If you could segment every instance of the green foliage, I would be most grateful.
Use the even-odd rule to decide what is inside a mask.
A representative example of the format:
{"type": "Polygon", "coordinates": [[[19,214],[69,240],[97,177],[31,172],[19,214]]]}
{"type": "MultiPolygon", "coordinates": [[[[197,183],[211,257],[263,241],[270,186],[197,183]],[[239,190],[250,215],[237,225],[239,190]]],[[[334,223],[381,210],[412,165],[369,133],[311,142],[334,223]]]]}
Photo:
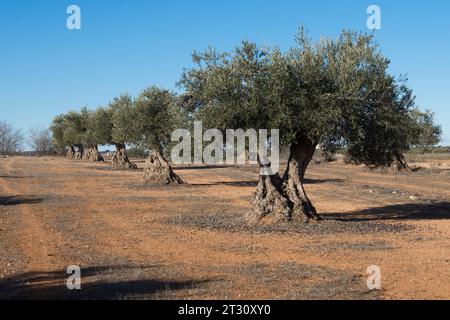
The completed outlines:
{"type": "Polygon", "coordinates": [[[88,128],[89,136],[90,134],[91,144],[96,145],[104,145],[111,144],[112,140],[112,130],[113,126],[112,119],[112,114],[111,109],[102,107],[100,107],[94,111],[90,114],[88,128]]]}
{"type": "Polygon", "coordinates": [[[108,110],[101,107],[93,111],[85,107],[84,106],[77,115],[78,120],[77,124],[74,128],[74,133],[80,145],[87,146],[97,146],[100,144],[106,144],[110,143],[111,139],[111,118],[109,114],[108,110]]]}
{"type": "Polygon", "coordinates": [[[66,114],[62,114],[55,117],[50,127],[53,137],[53,141],[55,145],[61,148],[65,147],[74,146],[82,146],[90,139],[88,131],[88,128],[90,113],[86,108],[82,108],[81,112],[71,111],[66,114]]]}
{"type": "Polygon", "coordinates": [[[277,48],[273,49],[261,48],[254,43],[244,42],[232,52],[219,53],[211,47],[203,53],[194,53],[193,58],[196,67],[184,73],[179,83],[185,90],[185,108],[208,126],[222,129],[231,128],[280,129],[280,137],[283,144],[297,143],[307,138],[314,143],[321,144],[326,153],[345,147],[353,160],[370,165],[389,165],[396,155],[414,144],[414,124],[416,120],[410,115],[414,104],[414,98],[404,79],[396,79],[388,73],[389,60],[383,57],[371,35],[345,31],[335,40],[323,38],[316,43],[312,42],[301,27],[296,40],[297,45],[284,54],[277,48]]]}
{"type": "Polygon", "coordinates": [[[85,139],[84,135],[86,131],[86,111],[83,116],[82,114],[74,111],[69,111],[64,117],[65,128],[64,129],[63,140],[67,146],[82,146],[85,139]]]}
{"type": "Polygon", "coordinates": [[[81,141],[81,144],[85,146],[91,146],[96,145],[95,136],[95,128],[91,126],[91,120],[93,115],[93,111],[90,111],[87,107],[83,107],[79,113],[81,125],[81,129],[79,133],[81,141]]]}
{"type": "Polygon", "coordinates": [[[56,146],[60,148],[63,148],[70,145],[69,144],[65,139],[64,134],[66,127],[65,115],[63,114],[62,114],[55,117],[50,127],[51,133],[52,131],[53,141],[56,146]]]}
{"type": "Polygon", "coordinates": [[[115,143],[130,143],[138,139],[136,121],[137,116],[136,111],[133,100],[130,96],[126,94],[122,94],[111,102],[109,106],[111,114],[112,128],[112,134],[111,141],[115,143]]]}
{"type": "Polygon", "coordinates": [[[128,148],[127,153],[129,157],[138,158],[144,158],[148,157],[148,152],[145,148],[136,146],[131,146],[133,147],[128,148]]]}
{"type": "Polygon", "coordinates": [[[181,123],[181,113],[176,103],[175,95],[169,91],[152,86],[142,91],[135,101],[136,115],[134,122],[135,123],[136,137],[133,143],[154,150],[162,152],[169,146],[171,134],[181,123]]]}
{"type": "Polygon", "coordinates": [[[194,53],[193,58],[198,67],[184,74],[179,84],[186,89],[185,108],[203,122],[205,127],[210,127],[224,130],[228,128],[253,128],[258,129],[270,126],[277,127],[281,122],[279,118],[284,116],[279,111],[279,106],[272,104],[270,91],[271,83],[270,61],[267,51],[258,47],[254,44],[247,42],[243,42],[242,46],[236,49],[234,54],[226,53],[219,54],[211,48],[203,53],[194,53]]]}
{"type": "Polygon", "coordinates": [[[55,144],[61,147],[76,146],[93,146],[120,143],[121,144],[134,144],[143,149],[153,148],[163,152],[169,148],[171,133],[177,128],[188,123],[188,117],[180,108],[180,99],[169,91],[153,87],[149,87],[143,91],[135,101],[128,95],[122,95],[114,99],[107,108],[100,107],[93,111],[83,108],[78,112],[72,111],[54,118],[51,128],[55,144]]]}
{"type": "Polygon", "coordinates": [[[369,165],[389,165],[400,154],[414,147],[427,148],[438,143],[441,132],[440,127],[434,124],[433,114],[429,111],[421,112],[414,104],[414,97],[404,78],[394,78],[388,71],[390,61],[383,56],[371,35],[345,31],[336,39],[323,38],[315,43],[309,38],[302,27],[297,35],[295,46],[283,53],[279,48],[267,48],[245,41],[233,51],[221,53],[212,48],[200,53],[193,53],[194,68],[183,73],[179,85],[185,89],[185,93],[178,97],[172,92],[152,86],[144,90],[134,101],[127,93],[115,98],[108,107],[90,111],[86,108],[58,116],[54,120],[51,128],[55,143],[60,146],[92,145],[117,143],[134,145],[163,152],[170,148],[170,136],[175,128],[191,128],[192,120],[202,120],[204,128],[233,129],[280,129],[280,141],[283,145],[308,141],[313,144],[320,144],[325,153],[331,154],[337,150],[345,150],[351,160],[369,165]]]}
{"type": "Polygon", "coordinates": [[[433,146],[437,145],[440,141],[442,133],[442,130],[440,126],[435,124],[434,118],[434,114],[431,110],[427,110],[423,113],[419,108],[415,108],[411,110],[411,116],[413,120],[415,127],[416,133],[412,142],[414,148],[420,148],[426,151],[431,150],[433,146]]]}

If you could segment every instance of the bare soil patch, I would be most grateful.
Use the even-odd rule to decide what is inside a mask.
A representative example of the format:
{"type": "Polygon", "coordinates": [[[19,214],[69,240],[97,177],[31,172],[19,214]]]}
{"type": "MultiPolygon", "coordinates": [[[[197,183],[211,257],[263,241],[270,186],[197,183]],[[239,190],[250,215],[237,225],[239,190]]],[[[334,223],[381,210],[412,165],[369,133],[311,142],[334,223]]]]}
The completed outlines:
{"type": "MultiPolygon", "coordinates": [[[[174,170],[186,184],[151,187],[142,184],[142,170],[111,170],[108,162],[101,164],[72,161],[56,157],[31,159],[20,157],[0,158],[0,299],[276,299],[450,299],[450,180],[445,172],[420,171],[407,174],[395,174],[368,170],[338,161],[313,165],[307,173],[306,190],[325,221],[306,224],[252,225],[245,222],[245,215],[249,212],[258,177],[257,168],[250,166],[174,166],[174,170]],[[82,291],[70,291],[65,287],[66,267],[78,264],[82,270],[82,291]],[[371,265],[379,265],[382,271],[382,291],[368,292],[366,269],[371,265]]],[[[145,162],[132,159],[142,169],[145,162]]]]}

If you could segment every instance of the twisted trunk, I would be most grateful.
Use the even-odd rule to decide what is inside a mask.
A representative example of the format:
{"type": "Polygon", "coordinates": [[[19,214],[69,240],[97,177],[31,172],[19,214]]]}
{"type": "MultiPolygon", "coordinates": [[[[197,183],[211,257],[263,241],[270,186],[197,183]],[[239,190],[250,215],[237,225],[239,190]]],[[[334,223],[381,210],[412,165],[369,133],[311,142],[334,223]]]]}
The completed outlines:
{"type": "Polygon", "coordinates": [[[408,172],[412,171],[411,167],[408,164],[403,154],[399,151],[395,151],[394,154],[394,161],[391,166],[392,170],[395,172],[407,171],[408,172]]]}
{"type": "Polygon", "coordinates": [[[82,158],[83,160],[84,150],[83,146],[79,145],[78,145],[74,155],[74,160],[82,160],[82,158]]]}
{"type": "Polygon", "coordinates": [[[289,198],[293,205],[292,218],[302,220],[318,220],[320,219],[315,208],[308,197],[303,184],[306,171],[312,159],[317,146],[317,144],[312,142],[308,139],[302,139],[299,143],[291,145],[289,161],[283,179],[284,187],[289,198]]]}
{"type": "Polygon", "coordinates": [[[303,185],[306,170],[313,157],[317,144],[305,138],[301,138],[297,143],[291,145],[288,164],[282,179],[278,174],[270,176],[260,175],[253,203],[256,220],[266,220],[270,222],[276,222],[284,220],[293,221],[321,220],[307,195],[303,185]]]}
{"type": "Polygon", "coordinates": [[[158,185],[163,184],[172,184],[170,183],[182,184],[183,182],[179,176],[174,173],[171,167],[167,161],[163,157],[159,151],[151,151],[146,161],[145,165],[144,174],[143,178],[145,183],[158,185]]]}
{"type": "Polygon", "coordinates": [[[91,162],[104,162],[104,160],[103,158],[98,151],[98,146],[93,146],[91,145],[84,148],[83,153],[83,160],[85,160],[91,162]]]}
{"type": "Polygon", "coordinates": [[[253,207],[255,215],[255,220],[265,220],[273,223],[285,220],[290,220],[292,213],[292,203],[289,199],[283,188],[282,180],[279,174],[268,176],[260,175],[258,184],[254,196],[253,207]]]}
{"type": "Polygon", "coordinates": [[[131,162],[128,157],[127,155],[126,148],[125,144],[121,143],[117,143],[116,146],[116,150],[113,156],[112,161],[112,166],[116,168],[129,169],[137,169],[137,165],[136,164],[131,162]]]}
{"type": "Polygon", "coordinates": [[[75,148],[72,146],[71,145],[68,149],[67,156],[66,154],[67,159],[72,160],[76,159],[75,158],[75,148]]]}

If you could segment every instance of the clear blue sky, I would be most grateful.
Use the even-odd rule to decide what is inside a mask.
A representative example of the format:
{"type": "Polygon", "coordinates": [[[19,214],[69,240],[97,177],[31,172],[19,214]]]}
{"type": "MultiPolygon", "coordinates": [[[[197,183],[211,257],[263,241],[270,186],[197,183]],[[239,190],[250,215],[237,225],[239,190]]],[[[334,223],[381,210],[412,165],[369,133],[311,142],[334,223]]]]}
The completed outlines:
{"type": "Polygon", "coordinates": [[[135,94],[148,85],[154,84],[173,89],[183,69],[191,67],[191,53],[211,45],[223,50],[230,50],[242,40],[247,39],[261,44],[278,45],[285,50],[293,44],[294,35],[302,22],[315,40],[321,35],[336,36],[343,28],[366,31],[367,7],[371,4],[380,5],[382,15],[382,29],[375,33],[385,55],[391,59],[393,74],[407,74],[410,85],[417,96],[417,105],[433,110],[444,130],[444,144],[450,145],[449,87],[450,69],[450,0],[423,1],[405,0],[386,1],[372,0],[313,1],[291,0],[228,0],[224,1],[178,0],[174,1],[104,0],[0,0],[0,120],[5,120],[26,131],[33,126],[48,126],[54,116],[68,110],[88,106],[106,105],[113,97],[123,92],[135,94]],[[68,30],[66,26],[66,9],[71,3],[81,7],[82,30],[68,30]]]}

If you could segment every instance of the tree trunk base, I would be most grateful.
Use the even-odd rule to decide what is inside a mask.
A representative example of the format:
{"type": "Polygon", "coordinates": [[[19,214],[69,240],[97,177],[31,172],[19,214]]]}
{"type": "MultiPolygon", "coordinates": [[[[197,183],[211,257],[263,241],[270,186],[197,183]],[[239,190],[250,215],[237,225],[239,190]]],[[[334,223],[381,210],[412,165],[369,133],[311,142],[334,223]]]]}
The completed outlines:
{"type": "Polygon", "coordinates": [[[255,193],[254,194],[254,200],[252,204],[254,212],[255,213],[248,218],[254,222],[261,221],[272,223],[276,223],[282,221],[287,221],[291,219],[292,209],[292,204],[286,196],[281,187],[281,178],[278,176],[260,176],[258,185],[255,193]]]}
{"type": "Polygon", "coordinates": [[[162,185],[173,184],[183,184],[182,179],[178,175],[174,173],[168,162],[163,158],[159,152],[152,151],[146,161],[145,166],[143,179],[146,184],[162,185]]]}
{"type": "Polygon", "coordinates": [[[292,203],[292,208],[291,220],[306,222],[313,221],[320,221],[321,219],[316,210],[307,196],[302,182],[298,181],[295,179],[292,179],[285,181],[284,186],[287,196],[292,203]]]}
{"type": "Polygon", "coordinates": [[[136,164],[129,161],[129,159],[115,153],[113,156],[112,161],[112,165],[114,168],[121,169],[136,169],[138,168],[136,164]]]}
{"type": "Polygon", "coordinates": [[[309,199],[303,186],[305,172],[314,154],[317,145],[306,139],[300,144],[292,144],[290,150],[290,156],[286,170],[282,180],[278,174],[271,176],[266,176],[260,175],[260,179],[257,188],[253,204],[255,220],[263,220],[271,222],[290,221],[308,222],[321,220],[314,207],[309,199]]]}
{"type": "Polygon", "coordinates": [[[83,155],[81,151],[76,151],[74,155],[74,158],[72,159],[79,161],[83,159],[83,155]]]}
{"type": "Polygon", "coordinates": [[[253,213],[247,215],[247,220],[253,223],[260,222],[272,224],[284,221],[308,223],[323,220],[317,213],[315,208],[307,197],[303,200],[298,194],[297,187],[291,187],[288,182],[282,183],[281,179],[277,176],[261,176],[254,196],[254,200],[252,204],[253,209],[253,213]]]}
{"type": "Polygon", "coordinates": [[[104,162],[104,160],[103,158],[98,151],[97,147],[89,147],[84,149],[83,160],[85,160],[91,162],[104,162]]]}
{"type": "Polygon", "coordinates": [[[395,160],[391,166],[391,168],[395,173],[404,172],[412,172],[412,170],[411,168],[406,161],[405,157],[402,154],[398,153],[399,154],[395,154],[395,160]]]}
{"type": "Polygon", "coordinates": [[[121,169],[136,169],[138,168],[136,164],[131,162],[128,157],[126,152],[125,145],[116,145],[116,150],[112,158],[112,165],[114,168],[121,169]]]}
{"type": "Polygon", "coordinates": [[[66,158],[70,160],[74,160],[75,158],[75,151],[73,147],[70,147],[68,150],[66,157],[66,158]]]}

